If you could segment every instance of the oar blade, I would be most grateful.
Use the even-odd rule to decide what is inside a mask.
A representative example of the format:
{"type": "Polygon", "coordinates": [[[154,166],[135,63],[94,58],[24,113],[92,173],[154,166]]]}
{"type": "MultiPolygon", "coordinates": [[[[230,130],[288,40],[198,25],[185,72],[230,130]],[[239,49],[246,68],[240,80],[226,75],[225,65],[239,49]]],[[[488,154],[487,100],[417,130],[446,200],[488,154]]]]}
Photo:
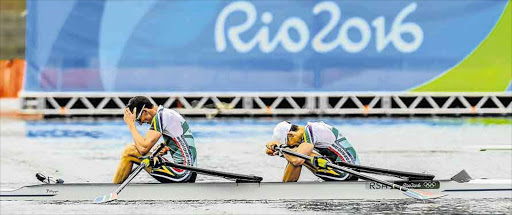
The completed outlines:
{"type": "Polygon", "coordinates": [[[447,194],[442,194],[438,193],[438,194],[421,191],[412,189],[410,189],[406,191],[403,193],[407,196],[417,199],[423,200],[440,198],[444,196],[447,196],[447,194]]]}
{"type": "Polygon", "coordinates": [[[116,200],[118,197],[119,196],[115,193],[111,193],[109,194],[97,197],[92,201],[95,203],[104,203],[116,200]]]}

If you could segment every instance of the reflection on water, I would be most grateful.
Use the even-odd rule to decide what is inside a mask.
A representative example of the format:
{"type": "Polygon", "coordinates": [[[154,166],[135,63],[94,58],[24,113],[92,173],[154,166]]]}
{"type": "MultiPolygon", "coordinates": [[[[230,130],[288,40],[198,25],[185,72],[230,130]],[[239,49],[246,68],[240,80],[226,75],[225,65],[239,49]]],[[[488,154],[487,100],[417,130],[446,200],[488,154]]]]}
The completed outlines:
{"type": "Polygon", "coordinates": [[[410,199],[404,200],[391,200],[379,201],[375,200],[371,201],[367,200],[363,201],[340,201],[336,200],[328,201],[307,201],[291,203],[287,208],[293,211],[304,212],[302,211],[326,212],[340,214],[357,214],[380,213],[394,214],[399,213],[441,214],[466,214],[470,213],[477,214],[508,214],[512,212],[512,199],[475,199],[471,200],[463,199],[443,199],[423,201],[410,199]]]}
{"type": "Polygon", "coordinates": [[[148,214],[148,210],[153,214],[269,214],[327,214],[396,214],[400,213],[411,214],[512,214],[512,199],[442,199],[423,201],[411,199],[404,200],[326,200],[268,201],[117,201],[99,205],[88,201],[32,202],[2,202],[2,211],[8,211],[14,214],[25,214],[41,208],[51,208],[53,211],[38,211],[42,214],[66,214],[72,212],[87,212],[87,214],[121,214],[125,213],[134,214],[148,214]]]}

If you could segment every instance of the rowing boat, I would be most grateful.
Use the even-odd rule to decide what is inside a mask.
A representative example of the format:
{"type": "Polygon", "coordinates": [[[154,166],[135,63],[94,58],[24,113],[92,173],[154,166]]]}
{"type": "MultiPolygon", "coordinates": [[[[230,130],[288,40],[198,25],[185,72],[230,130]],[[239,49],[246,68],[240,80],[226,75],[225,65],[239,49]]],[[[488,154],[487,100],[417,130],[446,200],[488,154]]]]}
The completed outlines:
{"type": "MultiPolygon", "coordinates": [[[[134,183],[126,187],[119,199],[124,201],[139,200],[288,200],[305,199],[310,200],[333,199],[341,200],[358,199],[402,199],[407,197],[385,185],[373,182],[361,181],[348,181],[346,182],[300,182],[292,183],[272,182],[248,183],[226,182],[185,183],[175,184],[140,184],[134,183]]],[[[461,198],[465,199],[480,198],[512,198],[512,179],[501,180],[489,179],[475,179],[467,182],[459,182],[452,180],[433,180],[413,181],[401,180],[392,182],[402,186],[428,192],[437,192],[448,194],[445,198],[461,198]]],[[[96,197],[116,189],[120,185],[107,183],[71,183],[67,184],[46,184],[27,186],[14,190],[0,192],[0,200],[4,201],[9,200],[56,201],[91,201],[96,197]]]]}

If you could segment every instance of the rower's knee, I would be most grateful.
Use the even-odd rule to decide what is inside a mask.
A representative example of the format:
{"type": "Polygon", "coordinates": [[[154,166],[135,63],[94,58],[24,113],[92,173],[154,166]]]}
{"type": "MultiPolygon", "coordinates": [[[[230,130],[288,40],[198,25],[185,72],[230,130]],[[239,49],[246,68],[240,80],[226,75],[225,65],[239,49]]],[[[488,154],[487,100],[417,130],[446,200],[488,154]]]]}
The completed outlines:
{"type": "Polygon", "coordinates": [[[282,181],[285,182],[297,182],[300,176],[301,172],[302,166],[295,166],[290,163],[288,163],[285,169],[285,170],[282,181]]]}
{"type": "Polygon", "coordinates": [[[132,157],[137,157],[141,156],[138,154],[140,154],[136,148],[135,145],[131,144],[126,146],[122,154],[122,159],[132,157]]]}

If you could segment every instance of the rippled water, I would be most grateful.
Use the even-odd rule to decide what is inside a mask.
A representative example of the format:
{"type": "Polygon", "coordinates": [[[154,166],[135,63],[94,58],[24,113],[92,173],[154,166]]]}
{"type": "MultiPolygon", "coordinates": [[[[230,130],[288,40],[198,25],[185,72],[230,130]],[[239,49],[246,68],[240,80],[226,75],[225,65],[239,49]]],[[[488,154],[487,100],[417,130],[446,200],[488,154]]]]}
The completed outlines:
{"type": "MultiPolygon", "coordinates": [[[[466,169],[473,178],[512,178],[512,151],[478,151],[483,146],[512,145],[512,124],[480,124],[464,119],[331,119],[323,120],[337,127],[357,149],[363,164],[379,167],[436,174],[436,178],[449,178],[462,169],[466,169]]],[[[1,119],[1,172],[0,177],[2,189],[19,187],[25,185],[38,183],[34,176],[36,171],[62,178],[67,182],[111,182],[123,146],[131,140],[129,132],[121,120],[51,120],[31,122],[7,120],[1,119]]],[[[339,214],[382,213],[386,214],[407,213],[426,213],[443,214],[447,213],[512,214],[512,199],[443,199],[432,201],[417,201],[412,199],[388,201],[339,201],[335,200],[313,201],[173,201],[148,201],[140,202],[122,201],[104,205],[94,205],[88,202],[0,202],[2,214],[118,214],[122,213],[147,214],[261,214],[332,213],[339,214]]],[[[214,120],[190,119],[190,125],[197,140],[198,162],[199,167],[263,176],[264,181],[280,181],[285,162],[282,158],[265,156],[263,144],[271,138],[272,126],[280,120],[274,119],[226,119],[214,120]]],[[[300,181],[314,181],[319,179],[304,169],[300,181]]],[[[136,177],[135,182],[155,182],[145,173],[136,177]]],[[[199,176],[197,181],[225,181],[222,179],[208,176],[199,176]]],[[[304,124],[307,119],[294,120],[304,124]]],[[[148,126],[144,126],[139,128],[143,132],[148,126]]]]}
{"type": "Polygon", "coordinates": [[[393,214],[404,213],[427,214],[512,214],[512,206],[511,199],[458,199],[422,201],[408,199],[406,200],[388,200],[384,201],[370,200],[365,201],[357,200],[349,201],[345,200],[291,201],[141,201],[119,201],[100,205],[82,201],[56,202],[2,202],[2,214],[295,214],[299,213],[314,214],[393,214]]]}

